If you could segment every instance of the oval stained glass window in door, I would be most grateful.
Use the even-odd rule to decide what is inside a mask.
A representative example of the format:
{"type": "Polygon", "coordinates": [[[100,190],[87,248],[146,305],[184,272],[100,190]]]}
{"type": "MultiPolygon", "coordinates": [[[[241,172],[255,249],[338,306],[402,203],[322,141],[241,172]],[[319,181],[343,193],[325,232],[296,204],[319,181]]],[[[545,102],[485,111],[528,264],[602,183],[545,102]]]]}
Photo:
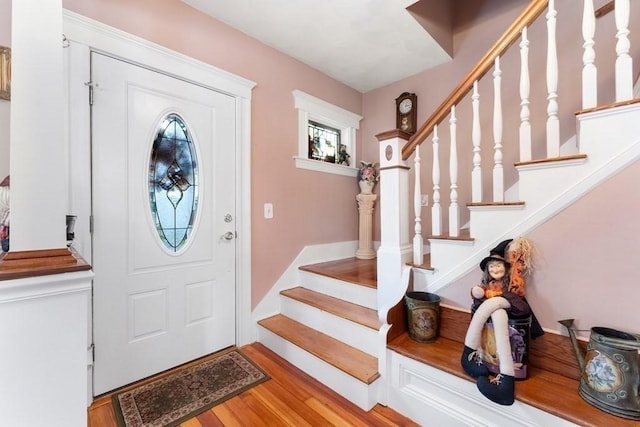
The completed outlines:
{"type": "Polygon", "coordinates": [[[185,246],[193,232],[193,228],[198,208],[198,164],[194,144],[183,119],[175,113],[171,113],[162,120],[153,143],[149,167],[149,196],[151,211],[158,236],[166,248],[172,252],[177,252],[185,246]]]}

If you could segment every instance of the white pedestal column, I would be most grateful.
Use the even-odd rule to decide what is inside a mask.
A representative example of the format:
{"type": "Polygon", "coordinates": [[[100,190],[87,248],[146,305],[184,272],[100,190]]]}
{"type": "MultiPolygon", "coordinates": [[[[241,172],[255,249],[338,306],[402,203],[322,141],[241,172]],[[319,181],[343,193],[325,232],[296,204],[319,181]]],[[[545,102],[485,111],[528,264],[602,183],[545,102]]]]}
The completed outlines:
{"type": "Polygon", "coordinates": [[[372,259],[376,257],[376,254],[373,247],[373,241],[372,237],[373,229],[373,215],[374,205],[378,195],[361,193],[355,197],[358,203],[359,217],[359,247],[354,256],[359,259],[372,259]]]}

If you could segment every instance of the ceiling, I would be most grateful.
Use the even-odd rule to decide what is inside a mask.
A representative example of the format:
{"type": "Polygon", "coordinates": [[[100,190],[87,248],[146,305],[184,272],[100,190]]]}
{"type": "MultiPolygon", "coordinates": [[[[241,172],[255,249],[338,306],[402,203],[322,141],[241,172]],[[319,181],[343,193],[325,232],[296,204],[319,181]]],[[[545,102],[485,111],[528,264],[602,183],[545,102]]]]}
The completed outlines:
{"type": "Polygon", "coordinates": [[[181,0],[187,4],[286,54],[363,93],[381,87],[431,68],[450,59],[448,54],[407,9],[417,0],[199,0],[181,0]]]}

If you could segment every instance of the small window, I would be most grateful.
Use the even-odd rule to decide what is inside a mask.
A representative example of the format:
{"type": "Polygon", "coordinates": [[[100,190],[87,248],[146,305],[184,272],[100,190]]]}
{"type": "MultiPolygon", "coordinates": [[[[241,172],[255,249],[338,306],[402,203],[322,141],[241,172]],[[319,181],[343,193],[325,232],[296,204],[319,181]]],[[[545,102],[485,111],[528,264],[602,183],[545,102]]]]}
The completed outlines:
{"type": "Polygon", "coordinates": [[[358,171],[355,166],[356,150],[356,131],[359,127],[359,123],[362,117],[300,91],[293,91],[295,106],[298,110],[299,136],[299,145],[298,156],[295,157],[296,167],[356,177],[358,171]]]}
{"type": "Polygon", "coordinates": [[[151,212],[159,238],[167,249],[172,252],[177,252],[184,247],[192,233],[198,206],[198,165],[194,146],[186,125],[179,115],[171,113],[161,123],[152,146],[149,170],[149,196],[151,212]]]}
{"type": "Polygon", "coordinates": [[[312,121],[308,121],[309,139],[309,151],[308,158],[310,159],[339,164],[350,165],[349,155],[346,150],[346,146],[342,145],[340,141],[340,130],[312,121]],[[343,156],[339,157],[340,149],[342,149],[343,156]]]}

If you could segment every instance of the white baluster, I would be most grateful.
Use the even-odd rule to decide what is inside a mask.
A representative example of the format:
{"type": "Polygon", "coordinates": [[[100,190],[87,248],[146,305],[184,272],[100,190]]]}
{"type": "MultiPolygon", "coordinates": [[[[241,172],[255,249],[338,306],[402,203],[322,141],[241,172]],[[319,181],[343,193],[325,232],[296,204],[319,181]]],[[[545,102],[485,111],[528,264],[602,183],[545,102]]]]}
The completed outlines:
{"type": "Polygon", "coordinates": [[[493,75],[494,81],[494,109],[493,122],[494,144],[494,157],[493,180],[493,202],[500,202],[504,201],[504,189],[503,166],[502,162],[503,158],[502,149],[503,115],[502,114],[501,89],[501,79],[500,58],[496,56],[493,75]]]}
{"type": "Polygon", "coordinates": [[[520,156],[520,161],[527,161],[531,160],[531,137],[530,114],[529,104],[530,86],[530,79],[528,58],[529,46],[529,42],[527,36],[527,27],[523,27],[520,45],[521,64],[520,81],[521,110],[520,115],[521,122],[519,132],[520,156]]]}
{"type": "Polygon", "coordinates": [[[559,130],[558,109],[557,96],[558,74],[557,49],[556,42],[556,20],[557,12],[555,9],[555,0],[549,0],[548,12],[546,16],[547,20],[548,43],[547,48],[547,64],[546,73],[548,96],[546,136],[547,140],[547,157],[551,158],[559,156],[559,130]]]}
{"type": "Polygon", "coordinates": [[[583,57],[582,84],[582,108],[591,108],[597,106],[597,69],[594,63],[595,59],[594,39],[595,29],[595,15],[594,11],[593,0],[584,0],[582,27],[582,33],[584,42],[583,45],[584,50],[583,57]]]}
{"type": "Polygon", "coordinates": [[[472,120],[472,131],[473,153],[472,187],[472,202],[482,202],[482,182],[480,145],[481,143],[481,133],[479,113],[479,104],[478,81],[476,80],[473,87],[472,104],[473,117],[472,120]]]}
{"type": "Polygon", "coordinates": [[[615,18],[617,30],[616,36],[618,40],[616,46],[616,50],[617,56],[615,68],[616,82],[616,101],[624,101],[633,98],[632,59],[629,54],[630,48],[630,42],[628,38],[629,31],[628,27],[629,21],[629,0],[615,0],[615,18]]]}
{"type": "Polygon", "coordinates": [[[436,124],[434,127],[432,142],[433,152],[433,165],[432,169],[433,191],[432,218],[432,234],[439,237],[442,233],[442,210],[440,202],[440,177],[439,154],[439,147],[438,128],[436,124]]]}
{"type": "Polygon", "coordinates": [[[422,206],[421,199],[421,169],[420,146],[417,146],[415,150],[414,166],[414,202],[415,224],[414,229],[415,233],[413,241],[413,265],[423,265],[423,242],[421,222],[421,210],[422,206]]]}
{"type": "Polygon", "coordinates": [[[450,136],[451,140],[450,145],[450,193],[449,222],[449,235],[456,238],[459,234],[459,209],[458,205],[457,178],[458,165],[457,152],[457,146],[456,135],[457,129],[456,124],[457,120],[455,116],[455,106],[451,106],[450,129],[450,136]]]}

